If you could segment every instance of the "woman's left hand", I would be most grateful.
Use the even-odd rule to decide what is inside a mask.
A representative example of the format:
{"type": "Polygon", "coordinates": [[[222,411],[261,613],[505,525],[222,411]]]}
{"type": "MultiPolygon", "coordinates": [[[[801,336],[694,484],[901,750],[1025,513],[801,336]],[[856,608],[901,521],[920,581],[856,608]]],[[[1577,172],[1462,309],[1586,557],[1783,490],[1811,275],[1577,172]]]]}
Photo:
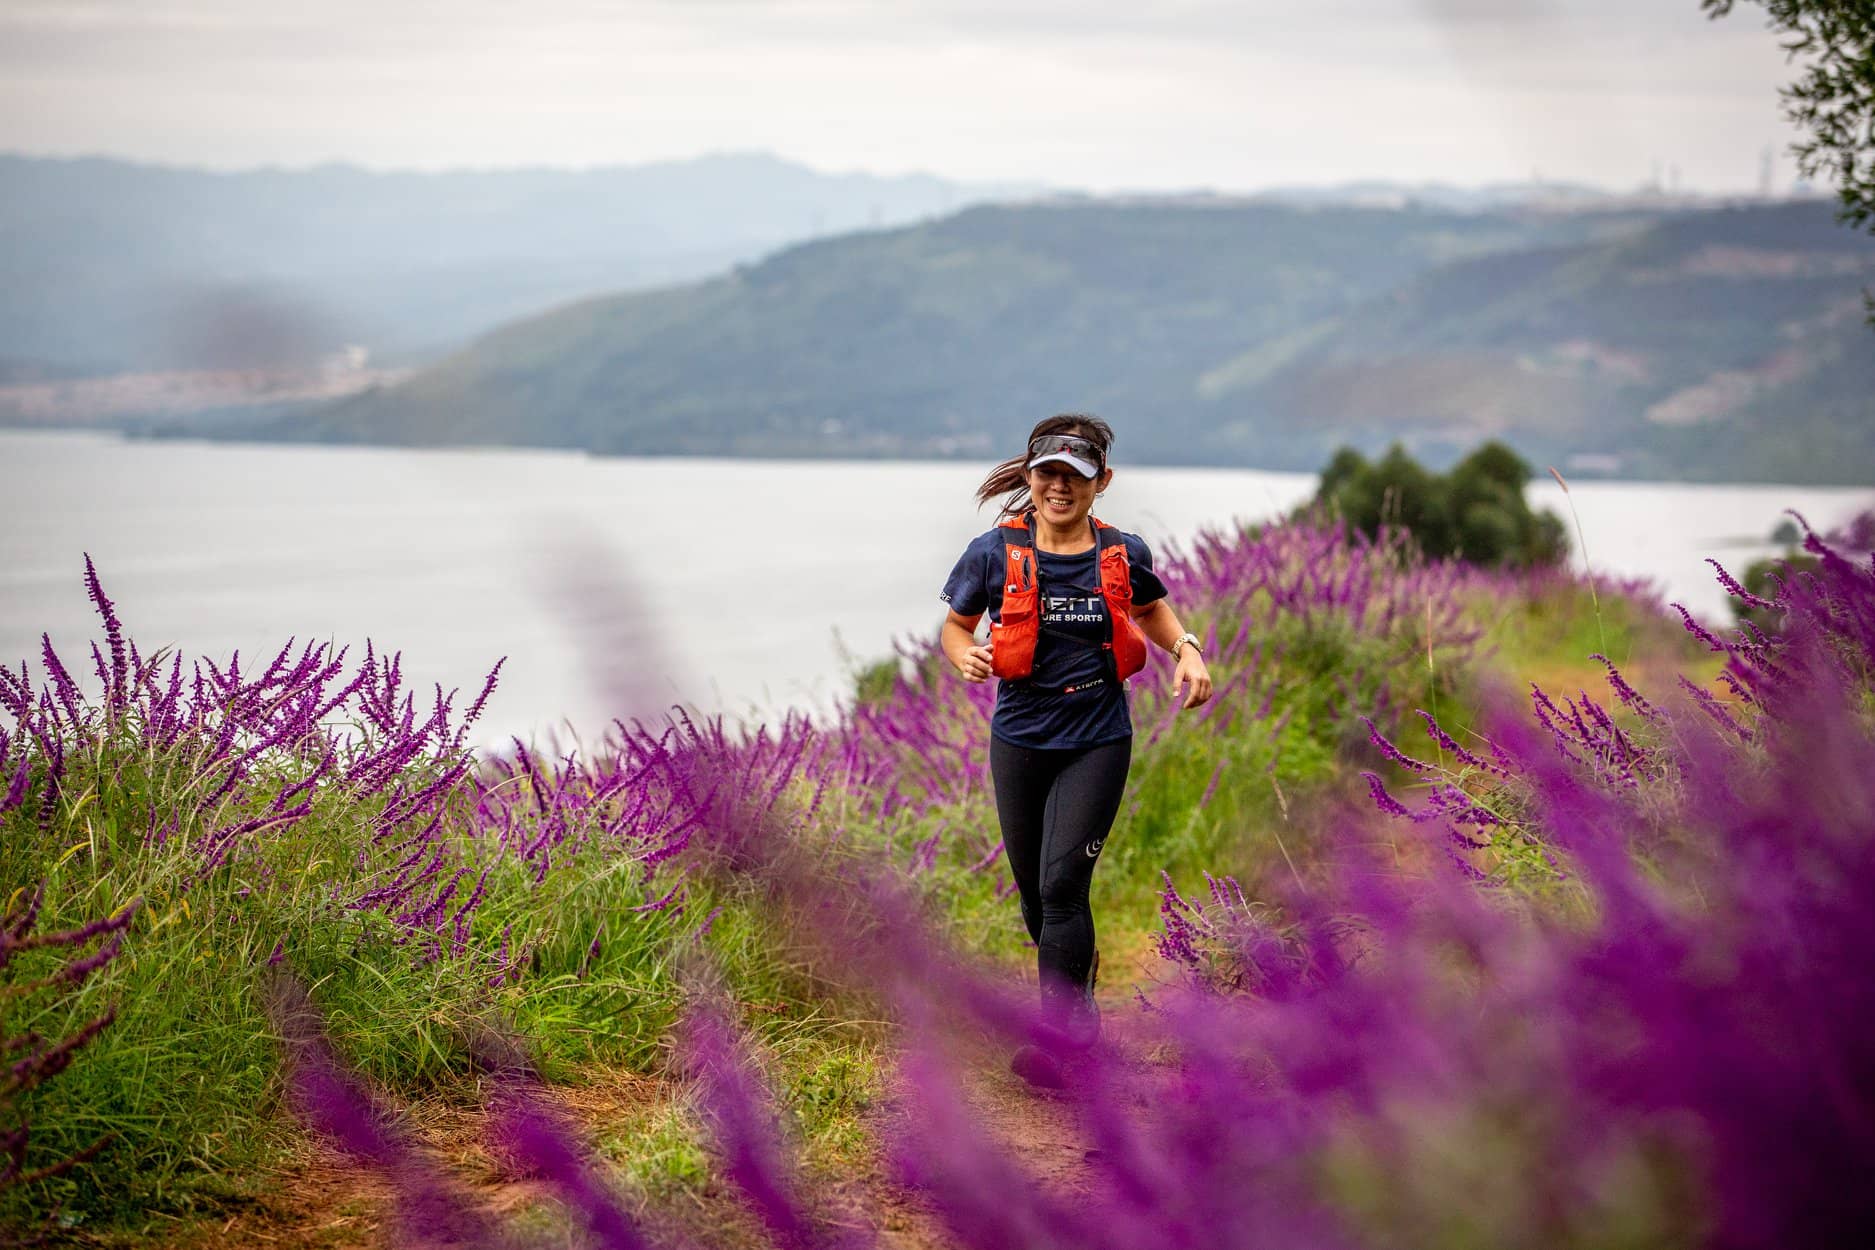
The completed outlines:
{"type": "Polygon", "coordinates": [[[1186,710],[1202,705],[1212,697],[1213,685],[1202,655],[1196,648],[1187,646],[1176,665],[1172,688],[1175,697],[1181,686],[1189,686],[1182,707],[1186,710]]]}

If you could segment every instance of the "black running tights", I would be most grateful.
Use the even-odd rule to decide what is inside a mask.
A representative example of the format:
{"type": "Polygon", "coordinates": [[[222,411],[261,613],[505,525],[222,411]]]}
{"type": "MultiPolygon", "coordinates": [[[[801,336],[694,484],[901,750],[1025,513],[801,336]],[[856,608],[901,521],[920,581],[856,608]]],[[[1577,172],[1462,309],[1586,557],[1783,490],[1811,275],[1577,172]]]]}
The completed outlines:
{"type": "Polygon", "coordinates": [[[1118,810],[1130,761],[1131,739],[1089,748],[1046,750],[1014,746],[992,737],[990,762],[1004,846],[1018,888],[1023,919],[1038,948],[1038,969],[1043,993],[1078,993],[1087,981],[1095,948],[1095,930],[1087,900],[1093,872],[1118,810]]]}

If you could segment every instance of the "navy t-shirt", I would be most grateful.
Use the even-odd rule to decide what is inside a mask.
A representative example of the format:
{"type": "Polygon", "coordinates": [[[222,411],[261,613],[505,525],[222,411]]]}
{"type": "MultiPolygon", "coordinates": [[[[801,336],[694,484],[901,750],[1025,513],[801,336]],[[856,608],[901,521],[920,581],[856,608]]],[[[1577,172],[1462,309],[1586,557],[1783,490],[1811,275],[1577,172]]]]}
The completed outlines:
{"type": "MultiPolygon", "coordinates": [[[[999,683],[991,734],[1013,745],[1035,749],[1064,749],[1101,745],[1129,738],[1132,728],[1124,692],[1113,680],[1102,644],[1111,637],[1106,606],[1100,593],[1097,545],[1084,553],[1060,556],[1036,548],[1041,626],[1029,681],[999,683]],[[1098,684],[1067,694],[1058,690],[1098,680],[1098,684]]],[[[955,565],[940,596],[958,615],[971,616],[987,611],[992,621],[999,621],[1006,564],[1004,531],[999,526],[973,540],[955,565]]],[[[1153,570],[1151,550],[1141,538],[1129,533],[1123,536],[1129,564],[1134,605],[1142,607],[1166,596],[1166,589],[1153,570]]]]}

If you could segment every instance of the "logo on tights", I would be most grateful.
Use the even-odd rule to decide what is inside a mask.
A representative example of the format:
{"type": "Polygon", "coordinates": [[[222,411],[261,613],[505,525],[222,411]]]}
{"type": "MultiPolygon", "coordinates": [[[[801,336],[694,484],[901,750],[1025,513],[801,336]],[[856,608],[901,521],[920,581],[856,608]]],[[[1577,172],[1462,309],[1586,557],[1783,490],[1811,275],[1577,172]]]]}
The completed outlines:
{"type": "Polygon", "coordinates": [[[1089,858],[1093,858],[1098,855],[1104,843],[1104,839],[1096,839],[1089,843],[1085,848],[1086,854],[1089,858]]]}

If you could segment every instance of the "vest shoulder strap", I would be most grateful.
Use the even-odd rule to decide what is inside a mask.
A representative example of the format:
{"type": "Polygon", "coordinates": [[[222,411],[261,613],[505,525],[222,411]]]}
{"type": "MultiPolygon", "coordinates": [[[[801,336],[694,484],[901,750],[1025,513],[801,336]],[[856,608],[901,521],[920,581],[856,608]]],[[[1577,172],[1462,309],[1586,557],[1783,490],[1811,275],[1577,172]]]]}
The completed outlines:
{"type": "MultiPolygon", "coordinates": [[[[1018,517],[1007,518],[999,523],[998,529],[1004,532],[1002,536],[1006,545],[1021,547],[1035,547],[1033,513],[1026,513],[1018,517]]],[[[1097,549],[1101,551],[1115,547],[1121,548],[1123,553],[1125,545],[1123,532],[1095,517],[1090,517],[1090,522],[1094,526],[1097,540],[1097,549]]]]}
{"type": "MultiPolygon", "coordinates": [[[[1005,542],[1017,545],[1034,546],[1033,512],[1026,512],[1020,516],[1007,518],[1000,522],[998,528],[1011,531],[1003,537],[1005,542]]],[[[1090,517],[1090,522],[1095,529],[1098,547],[1103,548],[1124,545],[1124,535],[1119,529],[1095,517],[1090,517]]]]}
{"type": "Polygon", "coordinates": [[[1095,527],[1098,547],[1103,551],[1109,548],[1118,547],[1124,552],[1125,545],[1123,532],[1095,517],[1089,518],[1095,527]]]}

